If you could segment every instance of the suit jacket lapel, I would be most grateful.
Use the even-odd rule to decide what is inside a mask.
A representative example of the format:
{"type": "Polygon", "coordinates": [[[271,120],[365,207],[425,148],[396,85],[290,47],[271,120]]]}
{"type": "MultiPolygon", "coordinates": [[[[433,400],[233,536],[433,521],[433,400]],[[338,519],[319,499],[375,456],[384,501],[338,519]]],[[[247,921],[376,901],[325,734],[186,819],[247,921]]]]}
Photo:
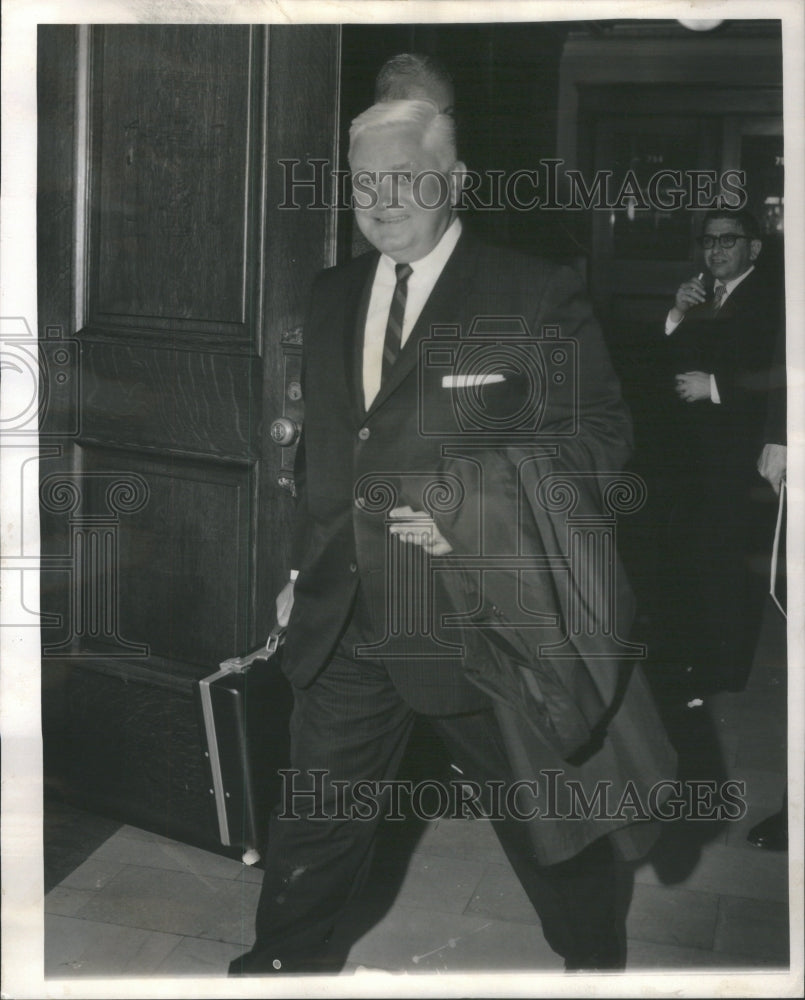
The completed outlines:
{"type": "Polygon", "coordinates": [[[464,232],[435,285],[386,382],[381,388],[368,410],[369,415],[385,402],[418,363],[421,342],[430,335],[432,325],[458,322],[461,307],[471,286],[471,277],[476,258],[472,239],[464,232]]]}
{"type": "Polygon", "coordinates": [[[727,320],[742,309],[746,301],[751,300],[757,293],[756,285],[758,271],[756,269],[743,280],[726,299],[720,309],[716,311],[716,318],[727,320]]]}
{"type": "Polygon", "coordinates": [[[365,323],[373,281],[379,257],[377,254],[367,256],[366,265],[360,268],[350,289],[345,304],[342,326],[343,336],[343,357],[345,378],[356,423],[362,423],[365,414],[363,384],[363,344],[365,323]]]}

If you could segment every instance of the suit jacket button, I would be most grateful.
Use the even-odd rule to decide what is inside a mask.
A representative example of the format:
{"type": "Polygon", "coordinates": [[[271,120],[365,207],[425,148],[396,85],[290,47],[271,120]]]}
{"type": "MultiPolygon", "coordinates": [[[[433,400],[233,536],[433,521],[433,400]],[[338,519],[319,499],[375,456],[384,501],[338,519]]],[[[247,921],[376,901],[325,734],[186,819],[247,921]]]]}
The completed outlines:
{"type": "Polygon", "coordinates": [[[358,568],[356,563],[352,561],[349,565],[350,572],[352,573],[356,573],[358,568]]]}
{"type": "Polygon", "coordinates": [[[358,433],[359,440],[366,441],[370,436],[370,429],[367,427],[361,427],[358,433]]]}

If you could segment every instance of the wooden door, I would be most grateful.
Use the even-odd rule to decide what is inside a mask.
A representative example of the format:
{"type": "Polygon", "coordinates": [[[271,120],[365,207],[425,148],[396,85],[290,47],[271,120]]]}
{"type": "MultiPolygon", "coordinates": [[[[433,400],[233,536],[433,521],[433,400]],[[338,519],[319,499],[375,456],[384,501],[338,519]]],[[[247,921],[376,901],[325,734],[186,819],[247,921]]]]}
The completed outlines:
{"type": "Polygon", "coordinates": [[[72,137],[73,169],[59,175],[60,164],[40,158],[40,188],[62,192],[57,228],[40,242],[40,328],[68,333],[74,349],[75,427],[67,427],[63,406],[45,415],[60,454],[42,463],[43,582],[59,624],[42,629],[46,733],[52,734],[51,775],[64,793],[104,812],[201,842],[214,840],[193,685],[225,659],[260,644],[273,624],[274,597],[289,572],[287,543],[293,503],[290,451],[273,444],[268,425],[284,412],[300,416],[296,385],[306,293],[315,271],[334,260],[334,210],[285,208],[287,160],[321,159],[337,164],[339,28],[314,26],[108,26],[89,29],[52,29],[42,39],[41,64],[58,49],[65,79],[72,73],[64,47],[74,53],[75,113],[55,122],[47,112],[60,97],[58,70],[44,71],[43,119],[72,137]],[[50,285],[69,238],[75,246],[72,305],[50,285]],[[64,225],[64,206],[69,205],[73,224],[64,225]]]}

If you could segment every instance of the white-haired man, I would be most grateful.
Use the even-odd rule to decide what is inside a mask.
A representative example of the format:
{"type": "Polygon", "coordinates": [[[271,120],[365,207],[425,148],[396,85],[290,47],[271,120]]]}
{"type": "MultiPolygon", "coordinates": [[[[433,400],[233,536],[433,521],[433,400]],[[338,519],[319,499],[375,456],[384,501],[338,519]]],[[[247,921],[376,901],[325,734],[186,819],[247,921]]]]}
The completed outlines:
{"type": "MultiPolygon", "coordinates": [[[[577,346],[577,383],[570,392],[550,390],[539,402],[540,436],[555,443],[565,434],[570,466],[584,462],[583,473],[618,470],[629,452],[630,424],[603,341],[576,276],[569,270],[478,244],[463,230],[454,210],[464,167],[456,158],[452,121],[428,101],[396,101],[375,105],[354,120],[349,137],[356,219],[375,251],[321,273],[314,284],[304,335],[305,425],[297,457],[298,514],[292,578],[277,599],[278,620],[289,625],[282,664],[296,693],[291,726],[292,793],[272,818],[254,948],[230,967],[233,974],[333,970],[344,961],[327,943],[339,916],[367,875],[378,824],[392,807],[388,782],[393,782],[416,715],[427,716],[465,777],[484,789],[509,788],[515,776],[490,696],[467,678],[455,629],[439,629],[449,597],[433,570],[441,557],[473,553],[425,498],[446,456],[445,442],[461,443],[463,428],[455,403],[469,384],[442,363],[422,364],[424,347],[436,334],[470,330],[476,320],[521,317],[530,330],[557,329],[577,346]],[[405,551],[410,554],[414,604],[426,590],[431,602],[425,609],[393,606],[405,551]],[[380,790],[375,810],[366,803],[367,787],[380,790]]],[[[494,825],[513,867],[540,916],[543,932],[568,969],[624,967],[623,917],[618,915],[611,831],[628,828],[631,820],[546,822],[542,829],[503,815],[494,825]]],[[[626,740],[608,757],[610,732],[618,729],[623,683],[614,699],[599,706],[606,723],[568,764],[545,747],[544,769],[575,774],[588,760],[659,760],[665,751],[658,722],[649,709],[634,713],[651,730],[626,740]]],[[[505,408],[513,393],[504,363],[496,376],[488,367],[476,390],[498,392],[486,401],[505,408]]]]}

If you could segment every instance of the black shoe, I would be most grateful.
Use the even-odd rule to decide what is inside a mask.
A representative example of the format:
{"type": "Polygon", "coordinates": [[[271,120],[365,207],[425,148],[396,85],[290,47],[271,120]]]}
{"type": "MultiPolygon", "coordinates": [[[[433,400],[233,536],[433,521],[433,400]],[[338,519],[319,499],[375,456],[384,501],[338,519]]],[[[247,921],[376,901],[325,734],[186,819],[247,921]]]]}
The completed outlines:
{"type": "Polygon", "coordinates": [[[784,808],[763,820],[751,829],[747,836],[747,840],[755,846],[774,851],[784,851],[788,849],[787,808],[784,808]]]}
{"type": "Polygon", "coordinates": [[[571,957],[565,958],[564,966],[566,972],[575,972],[624,971],[626,964],[625,947],[621,946],[619,942],[614,939],[586,954],[577,953],[571,957]]]}
{"type": "Polygon", "coordinates": [[[625,968],[625,963],[611,956],[593,955],[586,960],[574,961],[566,959],[564,966],[566,972],[577,972],[581,973],[590,972],[622,972],[625,968]]]}

